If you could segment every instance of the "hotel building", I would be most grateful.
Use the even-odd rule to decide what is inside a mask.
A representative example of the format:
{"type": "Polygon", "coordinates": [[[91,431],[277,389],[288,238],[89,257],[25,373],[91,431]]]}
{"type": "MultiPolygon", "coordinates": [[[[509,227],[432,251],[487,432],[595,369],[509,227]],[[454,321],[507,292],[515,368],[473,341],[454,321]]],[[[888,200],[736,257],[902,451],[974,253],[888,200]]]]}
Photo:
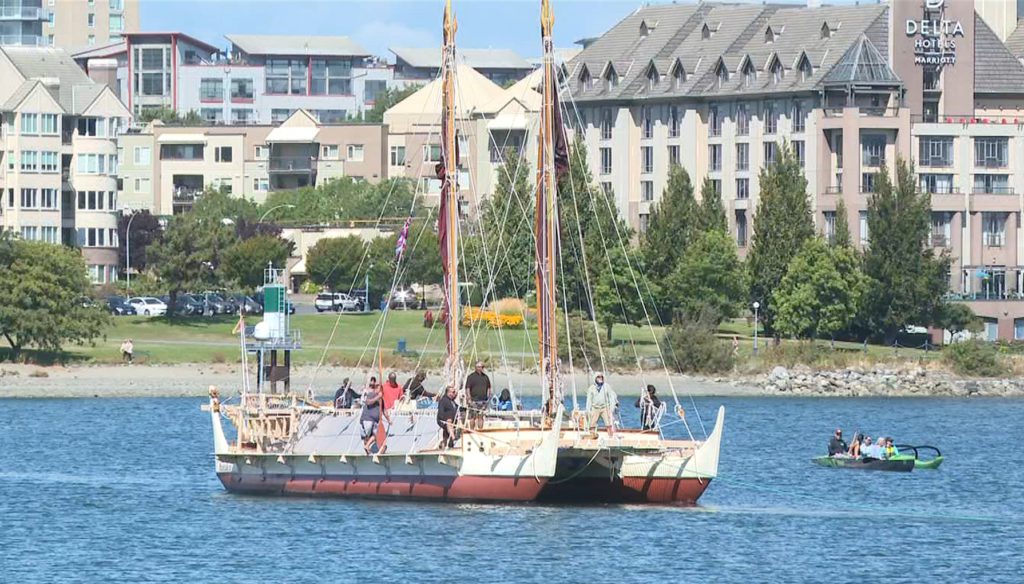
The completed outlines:
{"type": "Polygon", "coordinates": [[[758,171],[777,156],[780,142],[789,141],[803,165],[818,228],[827,238],[835,234],[836,204],[841,198],[847,207],[850,233],[861,246],[867,243],[867,202],[874,188],[875,175],[883,166],[893,169],[897,155],[915,163],[921,188],[932,197],[932,246],[951,255],[950,298],[967,303],[985,322],[987,338],[1024,339],[1024,232],[1020,227],[1024,200],[1024,67],[968,0],[933,0],[822,7],[701,3],[649,6],[637,10],[584,49],[570,64],[569,85],[580,116],[574,121],[585,137],[596,181],[613,194],[624,216],[640,232],[665,187],[671,163],[683,165],[698,186],[708,176],[722,196],[737,245],[746,254],[759,194],[758,171]]]}
{"type": "Polygon", "coordinates": [[[123,188],[120,199],[125,209],[146,210],[164,216],[186,212],[207,188],[220,189],[234,195],[262,202],[269,192],[322,185],[329,180],[346,176],[375,183],[387,177],[386,152],[386,126],[379,124],[322,124],[302,109],[277,125],[238,125],[170,126],[155,122],[141,129],[133,129],[120,137],[121,159],[120,172],[123,188]]]}
{"type": "Polygon", "coordinates": [[[91,81],[66,52],[60,49],[37,47],[0,47],[0,114],[3,120],[0,140],[0,226],[17,234],[23,239],[68,245],[82,249],[93,282],[104,283],[116,280],[118,267],[117,239],[118,181],[118,161],[117,138],[130,121],[129,112],[108,87],[91,81]]]}
{"type": "Polygon", "coordinates": [[[55,46],[71,50],[118,41],[126,31],[139,30],[139,0],[0,0],[0,45],[35,46],[55,46]]]}

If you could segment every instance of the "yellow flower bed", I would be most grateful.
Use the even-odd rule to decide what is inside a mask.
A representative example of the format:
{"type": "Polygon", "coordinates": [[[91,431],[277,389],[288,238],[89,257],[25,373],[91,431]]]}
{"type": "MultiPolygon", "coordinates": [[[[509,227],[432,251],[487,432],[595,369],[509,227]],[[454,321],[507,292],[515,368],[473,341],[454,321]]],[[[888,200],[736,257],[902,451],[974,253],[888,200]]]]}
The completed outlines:
{"type": "Polygon", "coordinates": [[[463,311],[462,324],[464,326],[471,327],[481,322],[490,328],[522,327],[524,319],[521,314],[501,314],[497,313],[492,310],[486,310],[476,307],[468,307],[463,311]]]}

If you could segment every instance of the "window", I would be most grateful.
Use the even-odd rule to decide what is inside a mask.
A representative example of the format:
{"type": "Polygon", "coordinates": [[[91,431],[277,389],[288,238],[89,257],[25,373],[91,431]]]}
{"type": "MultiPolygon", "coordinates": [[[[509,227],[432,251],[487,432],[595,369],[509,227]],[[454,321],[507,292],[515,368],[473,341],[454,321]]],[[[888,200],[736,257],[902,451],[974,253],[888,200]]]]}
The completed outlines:
{"type": "Polygon", "coordinates": [[[869,241],[869,236],[868,215],[867,211],[863,210],[858,212],[859,226],[859,236],[861,245],[864,246],[868,245],[869,241]]]}
{"type": "Polygon", "coordinates": [[[805,82],[812,76],[813,72],[813,67],[809,61],[805,56],[798,66],[799,69],[801,82],[805,82]]]}
{"type": "Polygon", "coordinates": [[[354,162],[362,162],[364,159],[364,145],[360,144],[351,144],[347,146],[347,161],[354,162]]]}
{"type": "Polygon", "coordinates": [[[721,171],[722,167],[722,144],[713,144],[708,146],[709,166],[711,171],[721,171]]]}
{"type": "Polygon", "coordinates": [[[404,146],[390,146],[390,166],[401,166],[405,165],[406,159],[406,152],[404,146]]]}
{"type": "Polygon", "coordinates": [[[32,113],[30,114],[24,112],[21,116],[21,134],[38,134],[39,129],[38,124],[38,114],[32,113]]]}
{"type": "Polygon", "coordinates": [[[78,136],[89,137],[104,137],[107,135],[106,128],[106,120],[103,118],[89,117],[84,117],[78,119],[77,128],[78,136]]]}
{"type": "Polygon", "coordinates": [[[340,149],[338,145],[321,145],[321,158],[329,160],[337,160],[339,156],[340,149]]]}
{"type": "Polygon", "coordinates": [[[875,186],[876,172],[866,172],[862,173],[861,186],[860,193],[875,193],[875,186]]]}
{"type": "Polygon", "coordinates": [[[1013,188],[1009,186],[1008,175],[982,174],[975,174],[974,181],[973,194],[1014,194],[1013,188]]]}
{"type": "Polygon", "coordinates": [[[275,108],[271,110],[271,123],[279,123],[284,121],[293,114],[293,110],[286,108],[275,108]]]}
{"type": "MultiPolygon", "coordinates": [[[[124,0],[109,0],[109,11],[123,11],[124,7],[124,0]]],[[[51,1],[51,5],[53,5],[52,0],[51,1]]]]}
{"type": "Polygon", "coordinates": [[[728,68],[723,64],[725,63],[720,63],[717,69],[716,74],[716,85],[717,89],[721,89],[727,83],[729,79],[729,73],[728,68]]]}
{"type": "Polygon", "coordinates": [[[644,233],[648,230],[649,220],[649,214],[645,213],[638,214],[639,224],[639,231],[642,235],[644,233]]]}
{"type": "Polygon", "coordinates": [[[254,121],[253,110],[248,108],[240,109],[231,109],[232,119],[232,123],[249,123],[254,121]]]}
{"type": "Polygon", "coordinates": [[[423,150],[423,162],[428,163],[436,163],[441,161],[441,145],[424,145],[423,150]]]}
{"type": "Polygon", "coordinates": [[[606,147],[600,148],[601,172],[602,175],[609,175],[612,171],[612,149],[606,147]]]}
{"type": "Polygon", "coordinates": [[[14,171],[16,164],[16,159],[13,151],[7,151],[6,155],[7,157],[7,171],[14,171]]]}
{"type": "Polygon", "coordinates": [[[387,87],[387,82],[384,80],[366,80],[364,83],[364,104],[373,104],[376,100],[378,95],[383,94],[387,87]]]}
{"type": "Polygon", "coordinates": [[[200,88],[200,100],[209,102],[214,101],[219,102],[223,100],[223,79],[207,78],[201,79],[200,88]]]}
{"type": "Polygon", "coordinates": [[[735,213],[736,236],[737,246],[740,247],[745,247],[747,243],[747,224],[746,213],[741,210],[735,213]]]}
{"type": "Polygon", "coordinates": [[[269,148],[265,145],[256,145],[254,149],[254,158],[257,160],[265,160],[268,158],[269,148]]]}
{"type": "Polygon", "coordinates": [[[602,110],[601,129],[601,140],[609,140],[612,138],[613,118],[613,112],[609,109],[602,110]]]}
{"type": "Polygon", "coordinates": [[[653,172],[654,166],[654,151],[653,147],[647,146],[641,147],[642,169],[642,173],[649,174],[653,172]]]}
{"type": "Polygon", "coordinates": [[[749,199],[749,178],[737,178],[736,181],[736,198],[742,200],[749,199]]]}
{"type": "Polygon", "coordinates": [[[680,127],[681,123],[679,110],[678,106],[669,106],[669,138],[675,138],[680,136],[680,127]]]}
{"type": "Polygon", "coordinates": [[[986,247],[1003,247],[1005,243],[1005,226],[1007,215],[1006,213],[994,213],[986,212],[982,214],[983,236],[984,240],[983,242],[986,247]]]}
{"type": "Polygon", "coordinates": [[[21,229],[21,239],[28,241],[34,241],[38,239],[39,235],[39,228],[36,226],[23,226],[21,229]]]}
{"type": "Polygon", "coordinates": [[[347,110],[329,109],[318,109],[310,111],[318,121],[319,123],[323,124],[344,123],[347,118],[347,110]]]}
{"type": "Polygon", "coordinates": [[[738,143],[736,146],[736,170],[741,171],[749,170],[749,144],[745,143],[738,143]]]}
{"type": "Polygon", "coordinates": [[[668,146],[668,153],[669,165],[680,165],[680,147],[677,145],[668,146]]]}
{"type": "Polygon", "coordinates": [[[34,151],[22,151],[21,160],[21,172],[34,172],[38,171],[38,152],[34,151]]]}
{"type": "Polygon", "coordinates": [[[253,191],[258,192],[269,192],[269,179],[265,178],[253,178],[253,191]]]}
{"type": "Polygon", "coordinates": [[[619,77],[613,67],[609,67],[609,68],[605,77],[606,83],[606,87],[609,91],[613,89],[618,85],[619,81],[619,77]]]}
{"type": "Polygon", "coordinates": [[[746,104],[740,104],[737,106],[736,117],[736,134],[744,136],[749,134],[749,114],[746,104]]]}
{"type": "Polygon", "coordinates": [[[601,182],[600,185],[602,192],[606,197],[611,198],[613,195],[612,182],[601,182]]]}
{"type": "Polygon", "coordinates": [[[713,105],[709,107],[708,119],[709,121],[709,136],[714,137],[721,136],[721,119],[719,115],[719,108],[713,105]]]}
{"type": "Polygon", "coordinates": [[[593,87],[593,80],[590,74],[588,69],[584,67],[580,74],[579,79],[583,91],[590,91],[593,87]]]}
{"type": "Polygon", "coordinates": [[[59,238],[59,232],[57,226],[42,226],[40,229],[40,241],[55,244],[60,243],[59,238]]]}
{"type": "Polygon", "coordinates": [[[650,107],[644,107],[641,109],[642,129],[642,135],[643,139],[651,139],[653,136],[654,123],[651,112],[650,107]]]}
{"type": "MultiPolygon", "coordinates": [[[[116,210],[116,193],[112,191],[77,191],[77,209],[87,211],[116,210]]],[[[148,192],[150,183],[148,178],[135,178],[136,192],[148,192]]]]}
{"type": "Polygon", "coordinates": [[[164,144],[160,146],[160,160],[204,160],[204,150],[205,146],[202,144],[164,144]]]}
{"type": "Polygon", "coordinates": [[[929,194],[951,194],[955,192],[953,185],[953,174],[922,174],[920,177],[920,188],[922,192],[929,194]]]}
{"type": "Polygon", "coordinates": [[[654,185],[653,181],[641,181],[641,200],[645,202],[650,202],[654,200],[654,185]]]}
{"type": "Polygon", "coordinates": [[[150,178],[134,178],[134,192],[142,194],[149,194],[151,187],[150,178]]]}
{"type": "Polygon", "coordinates": [[[806,143],[802,140],[795,140],[791,143],[793,144],[794,152],[798,161],[800,168],[805,168],[806,160],[806,143]]]}
{"type": "Polygon", "coordinates": [[[658,71],[653,66],[648,70],[647,79],[647,85],[648,91],[652,91],[656,89],[661,77],[658,71]]]}
{"type": "Polygon", "coordinates": [[[823,211],[824,225],[824,237],[829,244],[834,243],[836,231],[836,211],[823,211]]]}
{"type": "Polygon", "coordinates": [[[58,152],[52,151],[44,151],[40,153],[40,171],[46,173],[56,173],[59,169],[59,156],[58,152]]]}
{"type": "Polygon", "coordinates": [[[95,13],[88,13],[87,16],[87,26],[90,28],[95,28],[95,13]]]}
{"type": "Polygon", "coordinates": [[[45,188],[40,190],[40,208],[47,209],[59,209],[58,190],[51,188],[45,188]]]}
{"type": "Polygon", "coordinates": [[[776,156],[777,146],[775,142],[764,142],[763,147],[763,156],[764,162],[762,163],[766,166],[776,163],[776,156]]]}
{"type": "Polygon", "coordinates": [[[792,110],[792,131],[796,133],[801,133],[805,131],[806,121],[806,115],[804,111],[803,104],[800,102],[794,102],[792,110]]]}
{"type": "Polygon", "coordinates": [[[785,74],[785,70],[781,63],[776,59],[771,66],[772,84],[777,85],[783,81],[785,74]]]}
{"type": "Polygon", "coordinates": [[[953,165],[953,137],[949,136],[928,136],[920,138],[919,147],[919,159],[918,164],[922,167],[948,167],[953,165]]]}
{"type": "Polygon", "coordinates": [[[884,166],[885,162],[885,154],[886,140],[884,136],[865,136],[862,140],[862,166],[879,167],[884,166]]]}
{"type": "Polygon", "coordinates": [[[749,61],[745,65],[743,71],[743,81],[744,87],[748,88],[753,86],[756,82],[757,76],[756,70],[749,61]]]}
{"type": "Polygon", "coordinates": [[[123,15],[117,14],[110,14],[108,24],[108,32],[114,34],[123,32],[124,28],[124,19],[123,15]]]}
{"type": "Polygon", "coordinates": [[[347,59],[313,59],[312,64],[310,94],[315,95],[352,95],[351,82],[352,62],[347,59]]]}
{"type": "Polygon", "coordinates": [[[215,124],[219,124],[223,122],[223,113],[222,109],[218,107],[219,108],[200,108],[200,115],[204,122],[215,124]]]}
{"type": "Polygon", "coordinates": [[[764,110],[764,121],[763,119],[764,127],[763,132],[766,134],[775,134],[777,131],[778,115],[773,104],[770,103],[765,105],[764,110]]]}
{"type": "Polygon", "coordinates": [[[21,188],[21,208],[25,209],[26,208],[33,209],[38,207],[38,193],[37,189],[31,188],[21,188]]]}
{"type": "Polygon", "coordinates": [[[307,62],[302,59],[267,59],[266,64],[266,92],[270,94],[293,95],[307,95],[307,62]]]}
{"type": "Polygon", "coordinates": [[[951,225],[952,213],[948,212],[932,212],[930,242],[933,247],[946,247],[950,245],[951,231],[951,225]]]}
{"type": "Polygon", "coordinates": [[[58,122],[58,114],[41,114],[42,129],[41,133],[45,135],[56,135],[59,133],[58,122]]]}
{"type": "Polygon", "coordinates": [[[239,101],[252,100],[254,93],[254,84],[253,79],[245,78],[239,79],[231,79],[231,97],[232,101],[239,101]]]}
{"type": "Polygon", "coordinates": [[[681,89],[686,80],[686,74],[684,69],[678,62],[672,74],[673,80],[673,89],[677,90],[681,89]]]}
{"type": "Polygon", "coordinates": [[[712,191],[720,196],[722,189],[722,181],[719,179],[710,179],[709,183],[712,191]]]}
{"type": "Polygon", "coordinates": [[[1008,139],[1003,137],[974,138],[975,152],[975,166],[985,168],[1006,168],[1008,159],[1008,139]]]}
{"type": "Polygon", "coordinates": [[[228,146],[220,146],[214,148],[215,156],[215,162],[232,162],[232,147],[228,146]]]}

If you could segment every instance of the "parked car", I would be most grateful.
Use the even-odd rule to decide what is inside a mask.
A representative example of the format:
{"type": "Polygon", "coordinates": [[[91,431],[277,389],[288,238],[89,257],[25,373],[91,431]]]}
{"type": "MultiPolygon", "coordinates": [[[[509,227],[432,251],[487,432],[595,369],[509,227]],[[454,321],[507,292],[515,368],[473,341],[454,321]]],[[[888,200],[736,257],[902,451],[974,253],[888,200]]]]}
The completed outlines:
{"type": "Polygon", "coordinates": [[[410,290],[396,290],[390,299],[389,308],[396,310],[408,310],[410,306],[415,307],[417,303],[414,293],[410,290]]]}
{"type": "Polygon", "coordinates": [[[243,294],[232,294],[231,298],[240,311],[244,314],[263,314],[263,307],[261,303],[254,298],[243,294]]]}
{"type": "Polygon", "coordinates": [[[159,299],[154,297],[144,296],[146,297],[132,297],[127,300],[127,304],[131,305],[136,310],[137,314],[148,316],[158,316],[165,315],[168,309],[167,305],[159,299]]]}
{"type": "MultiPolygon", "coordinates": [[[[174,306],[173,313],[178,316],[195,316],[203,314],[203,304],[190,295],[182,293],[177,295],[174,306]]],[[[170,306],[169,296],[163,296],[159,299],[170,306]]]]}
{"type": "Polygon", "coordinates": [[[106,299],[106,305],[110,314],[117,316],[135,315],[138,313],[133,306],[129,305],[124,297],[118,296],[111,296],[106,299]]]}
{"type": "Polygon", "coordinates": [[[361,311],[365,308],[362,299],[357,297],[351,296],[345,293],[322,293],[317,295],[314,304],[318,312],[323,312],[329,310],[345,312],[354,311],[361,311]]]}
{"type": "Polygon", "coordinates": [[[334,293],[330,293],[324,292],[317,295],[314,301],[314,306],[317,312],[320,313],[333,310],[340,294],[334,293]]]}
{"type": "Polygon", "coordinates": [[[204,307],[204,314],[210,316],[222,314],[233,314],[237,312],[237,306],[219,293],[210,291],[193,295],[203,301],[204,307]]]}

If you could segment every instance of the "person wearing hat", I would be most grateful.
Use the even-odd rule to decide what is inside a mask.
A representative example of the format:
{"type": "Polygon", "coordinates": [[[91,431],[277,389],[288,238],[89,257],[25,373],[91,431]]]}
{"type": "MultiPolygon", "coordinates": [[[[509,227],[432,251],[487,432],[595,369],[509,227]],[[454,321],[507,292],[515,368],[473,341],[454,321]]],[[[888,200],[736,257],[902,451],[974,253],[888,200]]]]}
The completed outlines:
{"type": "Polygon", "coordinates": [[[491,397],[492,387],[490,378],[484,371],[484,363],[478,360],[475,365],[475,370],[467,376],[465,386],[469,400],[469,405],[470,427],[483,428],[484,414],[488,407],[489,401],[491,397]]]}
{"type": "Polygon", "coordinates": [[[651,430],[655,429],[657,414],[663,404],[656,394],[656,388],[652,385],[647,385],[646,389],[636,401],[635,406],[640,409],[641,427],[644,430],[651,430]]]}
{"type": "Polygon", "coordinates": [[[847,454],[848,446],[842,436],[842,430],[838,428],[835,431],[834,435],[829,442],[828,449],[829,456],[833,456],[847,454]]]}
{"type": "Polygon", "coordinates": [[[614,410],[618,405],[617,395],[605,381],[603,373],[597,373],[593,384],[588,388],[586,402],[587,419],[592,437],[597,437],[597,424],[603,417],[610,436],[615,437],[614,410]]]}

